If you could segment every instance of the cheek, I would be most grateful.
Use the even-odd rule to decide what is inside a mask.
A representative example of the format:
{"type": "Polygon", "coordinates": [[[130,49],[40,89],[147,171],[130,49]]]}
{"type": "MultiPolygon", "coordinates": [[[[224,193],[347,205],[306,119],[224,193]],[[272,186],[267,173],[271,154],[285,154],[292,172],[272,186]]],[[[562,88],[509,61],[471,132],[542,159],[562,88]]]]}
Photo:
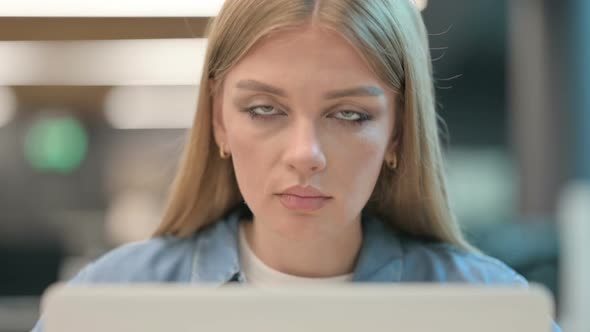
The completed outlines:
{"type": "Polygon", "coordinates": [[[259,136],[250,123],[250,119],[236,119],[232,122],[228,121],[228,142],[231,148],[232,160],[238,185],[241,193],[249,206],[254,207],[258,205],[264,199],[266,184],[269,179],[270,170],[272,162],[273,148],[269,144],[269,140],[259,136]]]}
{"type": "Polygon", "coordinates": [[[358,209],[362,208],[371,195],[380,172],[387,144],[386,131],[379,128],[372,128],[354,136],[350,136],[348,140],[341,140],[340,144],[346,142],[345,148],[336,149],[337,153],[335,154],[333,163],[339,166],[333,167],[335,174],[333,179],[339,187],[338,191],[345,194],[343,197],[349,206],[354,206],[358,209]]]}

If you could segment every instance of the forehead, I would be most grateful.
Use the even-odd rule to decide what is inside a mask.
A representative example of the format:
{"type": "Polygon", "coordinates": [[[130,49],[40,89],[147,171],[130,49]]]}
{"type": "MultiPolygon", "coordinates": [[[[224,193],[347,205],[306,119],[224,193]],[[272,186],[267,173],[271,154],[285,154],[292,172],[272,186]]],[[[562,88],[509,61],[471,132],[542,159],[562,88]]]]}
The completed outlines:
{"type": "Polygon", "coordinates": [[[297,82],[308,85],[332,85],[336,83],[379,83],[378,79],[356,48],[338,33],[332,30],[316,26],[308,26],[306,27],[299,27],[272,33],[258,41],[240,61],[228,72],[228,80],[240,79],[254,75],[256,79],[269,80],[275,83],[289,86],[297,82]]]}

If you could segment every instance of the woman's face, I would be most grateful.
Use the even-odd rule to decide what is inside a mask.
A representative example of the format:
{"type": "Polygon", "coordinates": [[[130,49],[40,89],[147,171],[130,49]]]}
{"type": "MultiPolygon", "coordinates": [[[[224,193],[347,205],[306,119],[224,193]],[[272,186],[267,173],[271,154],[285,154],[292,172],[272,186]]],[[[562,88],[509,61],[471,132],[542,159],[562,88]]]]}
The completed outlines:
{"type": "Polygon", "coordinates": [[[231,154],[239,188],[256,221],[288,238],[319,234],[332,235],[360,220],[360,213],[372,193],[385,158],[393,155],[395,147],[391,142],[394,120],[396,97],[372,72],[354,48],[344,39],[330,30],[309,27],[278,32],[262,40],[229,72],[219,93],[214,99],[214,128],[216,141],[231,154]]]}

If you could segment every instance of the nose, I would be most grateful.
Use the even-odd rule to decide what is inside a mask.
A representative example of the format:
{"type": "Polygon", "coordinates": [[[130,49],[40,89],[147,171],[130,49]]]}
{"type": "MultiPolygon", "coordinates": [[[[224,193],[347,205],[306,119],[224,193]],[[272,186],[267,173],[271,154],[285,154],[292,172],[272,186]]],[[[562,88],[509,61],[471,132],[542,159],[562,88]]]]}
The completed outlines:
{"type": "Polygon", "coordinates": [[[285,155],[285,160],[289,168],[303,176],[309,176],[325,169],[326,165],[326,157],[322,148],[317,129],[312,123],[303,123],[298,125],[291,131],[285,155]]]}

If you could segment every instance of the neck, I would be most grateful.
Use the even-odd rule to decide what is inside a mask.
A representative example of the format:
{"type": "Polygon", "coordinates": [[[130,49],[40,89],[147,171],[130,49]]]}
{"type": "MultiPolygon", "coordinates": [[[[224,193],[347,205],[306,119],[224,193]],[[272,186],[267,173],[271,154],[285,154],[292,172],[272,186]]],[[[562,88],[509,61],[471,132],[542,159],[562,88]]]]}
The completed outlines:
{"type": "Polygon", "coordinates": [[[285,236],[269,227],[269,223],[259,221],[247,222],[245,228],[246,238],[254,254],[264,263],[275,270],[292,275],[311,278],[324,278],[352,273],[362,244],[362,229],[359,215],[356,221],[347,224],[334,232],[319,234],[311,232],[296,236],[285,236]]]}

